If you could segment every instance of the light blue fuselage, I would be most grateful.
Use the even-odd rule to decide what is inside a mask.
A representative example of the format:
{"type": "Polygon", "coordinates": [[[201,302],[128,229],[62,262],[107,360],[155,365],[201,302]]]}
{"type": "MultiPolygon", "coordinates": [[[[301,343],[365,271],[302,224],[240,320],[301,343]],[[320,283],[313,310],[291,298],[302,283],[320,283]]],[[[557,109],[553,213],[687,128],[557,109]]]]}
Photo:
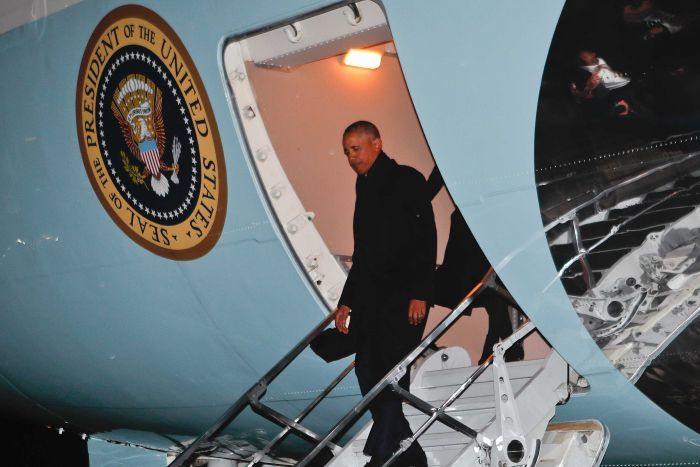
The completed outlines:
{"type": "MultiPolygon", "coordinates": [[[[0,36],[0,66],[2,70],[0,136],[3,147],[0,162],[0,298],[0,406],[23,406],[25,411],[55,423],[67,422],[89,431],[125,429],[171,434],[199,434],[319,321],[326,311],[290,254],[261,197],[223,77],[222,48],[226,39],[331,5],[333,1],[209,1],[159,0],[144,2],[176,31],[193,59],[206,88],[221,135],[228,182],[227,217],[220,240],[207,255],[189,262],[161,258],[136,244],[116,227],[98,200],[85,173],[76,134],[75,87],[83,51],[96,24],[122,1],[84,2],[0,36]]],[[[420,124],[452,195],[505,284],[550,344],[591,384],[591,391],[556,409],[558,420],[599,419],[609,427],[611,439],[606,462],[688,462],[700,458],[700,448],[688,441],[699,437],[656,406],[614,369],[579,321],[559,281],[543,231],[535,183],[533,152],[536,109],[543,67],[563,1],[445,1],[387,0],[383,3],[420,124]]],[[[327,365],[308,352],[268,392],[275,408],[295,413],[341,370],[342,363],[327,365]]],[[[351,377],[310,425],[327,428],[357,400],[358,390],[351,377]]],[[[246,417],[236,428],[252,437],[260,435],[258,418],[246,417]]],[[[157,435],[142,442],[159,443],[157,435]]]]}

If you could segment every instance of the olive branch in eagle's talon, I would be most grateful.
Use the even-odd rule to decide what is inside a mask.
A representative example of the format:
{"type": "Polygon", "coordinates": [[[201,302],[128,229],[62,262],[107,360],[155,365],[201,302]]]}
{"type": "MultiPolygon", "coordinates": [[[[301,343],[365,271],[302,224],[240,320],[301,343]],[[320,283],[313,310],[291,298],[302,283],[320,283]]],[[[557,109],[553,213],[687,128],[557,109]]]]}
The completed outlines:
{"type": "Polygon", "coordinates": [[[122,150],[120,154],[122,160],[123,166],[132,183],[144,185],[148,191],[148,187],[145,183],[146,175],[141,173],[138,167],[129,163],[128,155],[122,150]]]}

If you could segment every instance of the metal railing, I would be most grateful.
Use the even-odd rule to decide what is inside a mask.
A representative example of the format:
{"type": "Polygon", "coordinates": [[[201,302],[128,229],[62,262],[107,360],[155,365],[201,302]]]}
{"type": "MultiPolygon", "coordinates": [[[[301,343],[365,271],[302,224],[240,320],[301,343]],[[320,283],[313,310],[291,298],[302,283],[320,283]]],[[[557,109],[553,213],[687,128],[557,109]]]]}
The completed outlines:
{"type": "MultiPolygon", "coordinates": [[[[330,449],[336,454],[341,450],[335,443],[357,420],[367,410],[369,405],[382,391],[389,388],[429,417],[413,436],[402,442],[400,448],[385,465],[389,465],[397,458],[436,421],[475,440],[482,449],[490,449],[491,441],[473,429],[447,414],[445,409],[472,385],[493,361],[493,355],[479,366],[440,407],[435,407],[400,387],[398,383],[412,364],[443,334],[473,305],[476,298],[488,287],[514,305],[514,300],[507,291],[496,283],[494,270],[490,267],[482,280],[467,295],[419,344],[375,385],[329,432],[322,436],[303,426],[301,422],[347,375],[355,365],[352,361],[294,420],[263,404],[261,400],[269,385],[311,342],[321,332],[335,319],[335,312],[330,314],[320,323],[270,370],[232,405],[216,423],[192,443],[171,463],[169,467],[185,467],[198,456],[199,447],[212,440],[248,406],[260,415],[282,427],[282,431],[263,448],[254,454],[248,465],[253,466],[261,461],[291,432],[313,444],[313,449],[298,463],[299,467],[305,467],[325,449],[330,449]]],[[[524,337],[535,328],[529,321],[512,335],[508,342],[514,342],[524,337]]]]}
{"type": "Polygon", "coordinates": [[[573,245],[576,249],[576,254],[561,266],[556,277],[561,278],[574,263],[579,262],[581,267],[584,282],[588,290],[593,290],[596,285],[595,275],[588,261],[588,254],[594,251],[619,231],[627,224],[652,210],[667,201],[684,192],[689,192],[700,184],[694,184],[688,187],[677,189],[631,216],[612,226],[608,232],[586,248],[583,243],[579,213],[590,206],[595,207],[595,212],[600,212],[599,203],[607,197],[620,190],[666,170],[674,168],[699,156],[700,151],[693,151],[678,160],[672,161],[639,173],[603,190],[592,198],[575,207],[548,224],[544,226],[544,232],[552,231],[561,224],[570,223],[569,230],[573,245]]]}
{"type": "Polygon", "coordinates": [[[306,439],[319,441],[320,437],[300,424],[301,420],[317,406],[353,368],[354,361],[318,395],[302,412],[296,419],[292,420],[263,404],[260,399],[265,394],[270,383],[276,379],[306,348],[316,336],[335,320],[335,312],[329,314],[272,368],[257,382],[249,389],[207,430],[195,440],[171,463],[169,467],[186,467],[196,457],[201,446],[215,438],[244,410],[249,406],[256,412],[275,423],[283,425],[283,431],[262,450],[268,452],[278,444],[291,432],[295,433],[306,439]]]}
{"type": "Polygon", "coordinates": [[[585,208],[593,206],[596,212],[600,212],[599,204],[603,199],[624,188],[635,184],[656,174],[680,165],[693,159],[700,155],[700,151],[692,151],[677,160],[671,161],[649,169],[627,178],[616,184],[602,190],[594,196],[566,212],[544,226],[544,231],[549,232],[559,225],[573,220],[574,217],[585,208]]]}
{"type": "MultiPolygon", "coordinates": [[[[492,446],[492,442],[480,433],[462,424],[445,413],[446,409],[454,403],[486,370],[494,362],[494,354],[491,354],[439,407],[434,407],[400,387],[395,380],[391,385],[392,390],[402,396],[406,401],[429,417],[416,431],[413,435],[402,441],[398,450],[382,466],[388,467],[437,421],[441,422],[445,425],[468,436],[476,441],[480,448],[486,450],[492,446]]],[[[500,345],[503,352],[507,351],[511,346],[531,333],[535,329],[533,322],[526,322],[504,341],[500,345]]]]}

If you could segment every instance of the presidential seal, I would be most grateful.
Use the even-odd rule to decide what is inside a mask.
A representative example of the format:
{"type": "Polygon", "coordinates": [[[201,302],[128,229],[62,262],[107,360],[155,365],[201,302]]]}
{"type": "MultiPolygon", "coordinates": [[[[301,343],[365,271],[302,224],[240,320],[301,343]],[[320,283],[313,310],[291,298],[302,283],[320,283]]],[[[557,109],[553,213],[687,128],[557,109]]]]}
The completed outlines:
{"type": "Polygon", "coordinates": [[[226,212],[226,184],[224,158],[216,124],[204,87],[190,57],[174,31],[155,13],[143,7],[129,5],[111,11],[95,29],[85,50],[78,79],[76,105],[78,135],[85,169],[98,198],[115,223],[137,243],[157,254],[174,259],[193,259],[208,253],[220,236],[226,212]]]}

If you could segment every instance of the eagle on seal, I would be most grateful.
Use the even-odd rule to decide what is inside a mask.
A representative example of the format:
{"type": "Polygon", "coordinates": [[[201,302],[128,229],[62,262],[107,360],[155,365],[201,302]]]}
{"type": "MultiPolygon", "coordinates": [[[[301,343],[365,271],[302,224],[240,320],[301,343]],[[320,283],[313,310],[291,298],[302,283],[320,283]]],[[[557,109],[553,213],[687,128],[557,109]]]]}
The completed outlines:
{"type": "Polygon", "coordinates": [[[168,194],[170,186],[168,180],[162,172],[173,172],[171,179],[174,183],[178,183],[177,174],[180,168],[176,162],[169,166],[163,160],[166,141],[165,128],[162,111],[162,97],[160,89],[147,77],[137,74],[129,74],[120,81],[114,92],[111,105],[111,109],[119,124],[123,136],[132,156],[145,165],[142,172],[137,175],[137,183],[145,183],[150,175],[150,184],[154,192],[159,196],[164,197],[168,194]]]}

